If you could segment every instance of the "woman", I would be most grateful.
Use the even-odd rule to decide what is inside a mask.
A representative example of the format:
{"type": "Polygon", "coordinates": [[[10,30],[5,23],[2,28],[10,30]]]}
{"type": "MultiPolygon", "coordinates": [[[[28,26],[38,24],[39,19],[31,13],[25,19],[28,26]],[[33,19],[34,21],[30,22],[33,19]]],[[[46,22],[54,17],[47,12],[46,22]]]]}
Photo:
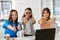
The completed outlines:
{"type": "Polygon", "coordinates": [[[51,13],[49,8],[44,8],[42,11],[42,17],[38,22],[40,25],[41,29],[43,29],[52,28],[54,23],[54,18],[50,18],[51,13]]]}
{"type": "Polygon", "coordinates": [[[26,7],[24,14],[22,18],[22,22],[24,26],[24,36],[33,36],[35,34],[33,26],[34,23],[35,25],[35,20],[32,14],[32,9],[28,7],[27,9],[26,7]]]}
{"type": "Polygon", "coordinates": [[[22,29],[20,28],[22,27],[18,26],[18,12],[17,11],[13,9],[13,10],[10,11],[9,19],[6,21],[5,22],[3,26],[4,29],[5,27],[5,34],[6,40],[10,40],[11,37],[13,39],[11,40],[15,40],[15,39],[17,36],[17,31],[22,29]]]}

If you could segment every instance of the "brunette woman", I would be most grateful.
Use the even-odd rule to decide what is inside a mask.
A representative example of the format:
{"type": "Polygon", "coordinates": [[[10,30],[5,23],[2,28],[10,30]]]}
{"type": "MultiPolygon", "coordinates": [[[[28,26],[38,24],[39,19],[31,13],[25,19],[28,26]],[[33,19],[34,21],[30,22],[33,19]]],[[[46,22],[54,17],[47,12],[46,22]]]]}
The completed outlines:
{"type": "Polygon", "coordinates": [[[22,18],[22,22],[24,26],[24,36],[33,36],[35,33],[33,26],[35,24],[35,20],[32,13],[32,9],[29,7],[27,8],[26,8],[22,18]]]}
{"type": "Polygon", "coordinates": [[[15,40],[15,39],[17,36],[17,31],[22,29],[19,27],[18,29],[18,12],[17,11],[13,9],[13,10],[10,11],[9,19],[5,21],[4,26],[3,24],[3,28],[5,28],[5,36],[6,40],[10,40],[11,37],[13,39],[11,40],[15,40]]]}
{"type": "Polygon", "coordinates": [[[49,8],[44,8],[42,11],[42,17],[38,22],[40,25],[41,29],[53,28],[54,20],[55,19],[50,17],[51,13],[49,8]]]}

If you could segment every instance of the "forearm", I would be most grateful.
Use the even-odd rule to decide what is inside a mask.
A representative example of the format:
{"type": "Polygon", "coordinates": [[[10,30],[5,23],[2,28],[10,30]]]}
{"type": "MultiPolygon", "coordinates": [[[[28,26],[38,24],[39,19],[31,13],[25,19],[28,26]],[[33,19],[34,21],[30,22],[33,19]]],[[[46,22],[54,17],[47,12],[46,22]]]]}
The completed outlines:
{"type": "Polygon", "coordinates": [[[13,29],[14,28],[10,25],[9,24],[7,28],[11,29],[12,31],[13,29]]]}

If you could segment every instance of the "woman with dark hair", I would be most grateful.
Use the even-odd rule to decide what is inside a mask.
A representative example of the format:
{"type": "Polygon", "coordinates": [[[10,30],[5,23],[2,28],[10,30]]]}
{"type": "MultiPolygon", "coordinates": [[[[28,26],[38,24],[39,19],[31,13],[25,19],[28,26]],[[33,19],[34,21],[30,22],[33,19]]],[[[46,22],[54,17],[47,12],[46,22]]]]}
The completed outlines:
{"type": "Polygon", "coordinates": [[[42,17],[38,22],[40,25],[42,30],[43,29],[52,28],[54,23],[54,18],[50,18],[51,13],[49,8],[44,8],[42,11],[42,17]]]}
{"type": "Polygon", "coordinates": [[[9,19],[6,21],[5,22],[3,26],[4,29],[5,27],[5,36],[6,40],[10,40],[10,38],[14,39],[15,40],[15,39],[17,36],[17,31],[22,29],[21,28],[20,26],[18,29],[18,12],[17,11],[13,9],[13,10],[10,11],[9,19]]]}
{"type": "Polygon", "coordinates": [[[32,9],[29,7],[25,9],[24,16],[23,14],[22,20],[21,20],[24,26],[24,36],[33,36],[35,34],[33,26],[34,23],[35,25],[35,20],[32,14],[32,9]]]}

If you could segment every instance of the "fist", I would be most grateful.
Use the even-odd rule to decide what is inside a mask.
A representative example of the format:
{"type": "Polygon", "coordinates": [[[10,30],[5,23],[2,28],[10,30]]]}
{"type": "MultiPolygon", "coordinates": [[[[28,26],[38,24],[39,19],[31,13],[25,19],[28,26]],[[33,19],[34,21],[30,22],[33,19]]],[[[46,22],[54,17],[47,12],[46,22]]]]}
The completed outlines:
{"type": "Polygon", "coordinates": [[[16,29],[17,28],[13,27],[13,31],[16,31],[16,29]]]}
{"type": "Polygon", "coordinates": [[[19,26],[16,28],[19,30],[21,30],[21,27],[19,26]]]}

